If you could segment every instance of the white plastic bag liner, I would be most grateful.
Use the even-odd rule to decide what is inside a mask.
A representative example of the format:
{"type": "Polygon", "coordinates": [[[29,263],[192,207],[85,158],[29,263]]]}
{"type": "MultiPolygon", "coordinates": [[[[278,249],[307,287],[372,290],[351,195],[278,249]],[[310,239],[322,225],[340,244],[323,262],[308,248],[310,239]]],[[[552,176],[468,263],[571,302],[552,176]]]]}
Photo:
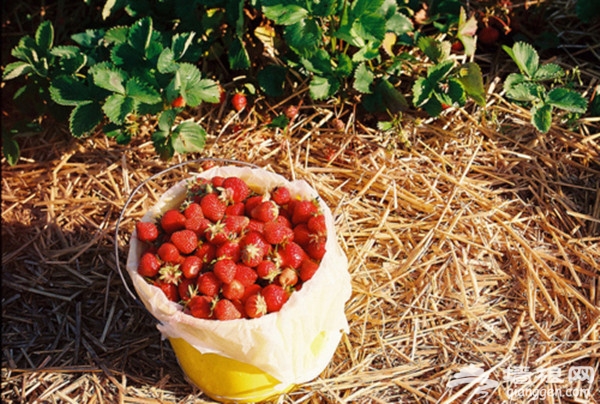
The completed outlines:
{"type": "MultiPolygon", "coordinates": [[[[279,312],[268,314],[260,318],[223,321],[199,319],[183,313],[180,304],[169,301],[159,289],[150,285],[137,273],[138,261],[144,247],[133,232],[127,263],[127,269],[138,295],[148,310],[161,323],[157,326],[165,338],[182,338],[202,353],[214,353],[253,365],[276,378],[284,385],[304,383],[317,377],[329,363],[339,343],[342,331],[348,333],[348,325],[344,310],[345,303],[351,295],[351,286],[347,258],[337,242],[331,210],[319,199],[320,208],[326,218],[327,230],[326,252],[317,271],[312,279],[303,284],[301,290],[293,293],[288,301],[279,312]],[[319,337],[324,338],[322,344],[310,345],[319,337]]],[[[187,183],[195,177],[236,176],[244,179],[253,190],[263,193],[281,185],[287,186],[293,196],[299,196],[303,199],[313,199],[319,195],[304,181],[289,181],[279,175],[260,169],[233,167],[216,167],[181,181],[167,191],[145,215],[142,221],[152,221],[167,210],[180,204],[185,197],[187,183]]]]}

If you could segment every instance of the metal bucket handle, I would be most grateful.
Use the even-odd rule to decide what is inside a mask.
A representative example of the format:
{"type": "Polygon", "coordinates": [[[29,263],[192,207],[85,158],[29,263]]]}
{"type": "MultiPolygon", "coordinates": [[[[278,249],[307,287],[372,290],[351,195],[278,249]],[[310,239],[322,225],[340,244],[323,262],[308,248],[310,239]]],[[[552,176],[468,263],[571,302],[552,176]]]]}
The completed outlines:
{"type": "Polygon", "coordinates": [[[141,303],[136,295],[129,286],[120,265],[119,248],[119,233],[121,221],[122,221],[128,206],[138,191],[150,181],[163,175],[173,170],[189,164],[200,163],[211,161],[223,164],[234,165],[240,165],[255,168],[259,168],[257,165],[250,163],[229,159],[219,158],[201,158],[199,159],[191,160],[180,163],[165,169],[147,178],[138,185],[131,193],[122,209],[116,224],[114,243],[116,262],[116,267],[126,290],[129,294],[137,303],[141,303]]]}

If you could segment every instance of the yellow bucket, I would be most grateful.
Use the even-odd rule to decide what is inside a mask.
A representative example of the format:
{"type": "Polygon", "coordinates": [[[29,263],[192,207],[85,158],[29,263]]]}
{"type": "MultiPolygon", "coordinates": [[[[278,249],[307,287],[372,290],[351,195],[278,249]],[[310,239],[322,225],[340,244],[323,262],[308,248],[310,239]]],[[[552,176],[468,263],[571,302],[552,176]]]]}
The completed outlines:
{"type": "Polygon", "coordinates": [[[181,367],[190,381],[199,388],[208,396],[215,400],[226,403],[233,402],[254,403],[270,399],[293,390],[295,385],[281,386],[279,381],[272,376],[252,365],[211,353],[201,353],[183,339],[179,338],[170,338],[169,340],[181,367]]]}

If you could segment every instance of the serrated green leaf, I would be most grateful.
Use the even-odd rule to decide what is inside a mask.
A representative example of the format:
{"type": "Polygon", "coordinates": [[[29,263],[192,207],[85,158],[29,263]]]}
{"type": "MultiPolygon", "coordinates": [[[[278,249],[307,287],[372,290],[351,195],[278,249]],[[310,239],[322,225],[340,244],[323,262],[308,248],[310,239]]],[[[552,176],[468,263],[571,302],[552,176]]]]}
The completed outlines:
{"type": "Polygon", "coordinates": [[[18,143],[9,132],[3,131],[2,136],[2,152],[7,161],[10,166],[13,166],[17,164],[20,157],[20,148],[18,143]]]}
{"type": "Polygon", "coordinates": [[[129,33],[129,27],[123,26],[117,26],[112,28],[107,31],[104,37],[104,41],[108,44],[117,45],[126,43],[129,33]]]}
{"type": "Polygon", "coordinates": [[[539,69],[534,73],[533,79],[537,81],[554,80],[559,78],[564,77],[565,73],[564,69],[558,65],[553,63],[549,63],[539,67],[539,69]]]}
{"type": "Polygon", "coordinates": [[[340,76],[345,78],[350,76],[354,68],[354,64],[351,59],[348,55],[341,53],[338,57],[338,63],[335,72],[340,76]]]}
{"type": "Polygon", "coordinates": [[[9,80],[34,72],[34,70],[28,62],[18,61],[8,64],[5,68],[3,74],[2,80],[5,81],[9,80]]]}
{"type": "Polygon", "coordinates": [[[430,116],[434,117],[438,117],[441,113],[443,111],[443,107],[440,101],[435,97],[431,97],[423,107],[423,108],[430,116]]]}
{"type": "Polygon", "coordinates": [[[367,68],[365,62],[358,65],[356,71],[355,69],[353,88],[359,92],[364,94],[371,93],[370,87],[373,82],[374,78],[374,74],[367,68]]]}
{"type": "Polygon", "coordinates": [[[75,107],[71,113],[69,121],[69,126],[71,134],[77,138],[88,135],[101,123],[104,116],[102,109],[98,103],[91,102],[86,104],[82,104],[75,107]]]}
{"type": "Polygon", "coordinates": [[[47,51],[51,49],[54,41],[54,28],[50,20],[46,20],[40,24],[36,31],[35,36],[35,40],[40,49],[47,51]]]}
{"type": "Polygon", "coordinates": [[[157,70],[163,74],[176,72],[179,67],[177,63],[176,63],[174,59],[174,55],[173,51],[169,48],[165,48],[161,53],[157,61],[157,70]]]}
{"type": "Polygon", "coordinates": [[[262,10],[264,15],[268,18],[272,20],[277,24],[282,25],[292,25],[304,19],[308,14],[308,10],[299,6],[294,4],[282,4],[274,4],[269,6],[263,5],[262,10]]]}
{"type": "Polygon", "coordinates": [[[149,47],[152,36],[153,30],[153,23],[151,17],[146,17],[137,21],[130,27],[127,40],[131,47],[145,54],[145,50],[149,47]]]}
{"type": "Polygon", "coordinates": [[[244,46],[243,42],[240,37],[235,37],[232,42],[229,48],[228,54],[229,64],[231,69],[236,70],[247,70],[250,66],[250,61],[249,56],[244,46]]]}
{"type": "Polygon", "coordinates": [[[258,71],[257,77],[258,85],[265,94],[272,97],[279,97],[284,94],[285,82],[287,71],[285,67],[274,65],[269,65],[258,71]]]}
{"type": "Polygon", "coordinates": [[[383,4],[384,0],[355,0],[352,4],[351,9],[353,16],[358,17],[367,14],[375,13],[379,11],[379,10],[383,4]]]}
{"type": "Polygon", "coordinates": [[[414,82],[412,89],[413,93],[413,105],[417,108],[422,107],[432,96],[434,90],[430,81],[425,78],[421,77],[414,82]]]}
{"type": "Polygon", "coordinates": [[[310,72],[320,76],[325,76],[330,74],[333,72],[331,62],[331,57],[327,51],[323,49],[320,49],[317,51],[308,58],[300,58],[300,62],[305,69],[310,72]]]}
{"type": "Polygon", "coordinates": [[[518,73],[512,73],[507,76],[507,77],[504,82],[503,87],[506,91],[509,91],[516,86],[520,84],[524,83],[528,81],[528,79],[525,75],[518,73]]]}
{"type": "Polygon", "coordinates": [[[70,58],[82,55],[81,49],[79,47],[75,46],[55,46],[57,47],[53,47],[50,51],[50,55],[51,54],[58,57],[63,57],[70,58]]]}
{"type": "Polygon", "coordinates": [[[127,43],[114,45],[110,52],[110,59],[115,66],[121,66],[126,69],[130,69],[132,65],[133,66],[138,66],[144,63],[143,55],[127,43]]]}
{"type": "Polygon", "coordinates": [[[174,109],[168,109],[161,113],[158,120],[158,127],[160,131],[166,132],[170,132],[173,125],[174,125],[177,115],[177,111],[174,109]]]}
{"type": "Polygon", "coordinates": [[[352,24],[353,31],[360,37],[366,41],[374,41],[381,42],[384,38],[386,30],[386,22],[383,17],[375,13],[371,14],[364,14],[352,24]]]}
{"type": "Polygon", "coordinates": [[[171,134],[172,140],[172,146],[175,152],[184,154],[194,152],[200,152],[204,148],[206,136],[205,130],[198,123],[191,121],[184,121],[175,128],[171,134]]]}
{"type": "Polygon", "coordinates": [[[88,29],[83,32],[71,35],[71,39],[77,44],[83,47],[88,48],[93,48],[100,45],[104,39],[106,32],[104,29],[88,29]]]}
{"type": "Polygon", "coordinates": [[[307,7],[309,7],[310,15],[317,17],[328,17],[334,15],[336,11],[338,4],[338,0],[321,0],[317,2],[307,2],[307,7]]]}
{"type": "Polygon", "coordinates": [[[180,94],[189,106],[194,107],[205,101],[211,103],[218,103],[220,96],[220,89],[218,85],[215,81],[207,79],[202,79],[200,70],[194,65],[189,63],[180,63],[180,67],[176,73],[174,78],[169,87],[167,96],[175,98],[180,94]]]}
{"type": "Polygon", "coordinates": [[[511,88],[506,90],[506,96],[511,99],[517,101],[525,102],[529,102],[541,99],[542,94],[546,91],[544,88],[534,83],[528,82],[524,82],[517,84],[513,85],[511,88]]]}
{"type": "Polygon", "coordinates": [[[380,52],[379,49],[382,43],[375,41],[370,41],[360,48],[358,52],[354,53],[352,57],[352,61],[356,63],[362,62],[376,58],[380,56],[380,52]]]}
{"type": "Polygon", "coordinates": [[[309,91],[312,99],[317,100],[324,99],[336,93],[339,88],[339,82],[335,78],[328,76],[330,77],[313,76],[309,85],[309,91]]]}
{"type": "Polygon", "coordinates": [[[142,82],[139,78],[133,77],[127,81],[126,85],[125,92],[127,96],[132,98],[138,102],[146,104],[153,104],[160,103],[162,100],[160,93],[150,85],[147,83],[142,82]]]}
{"type": "Polygon", "coordinates": [[[448,43],[449,46],[445,46],[439,41],[432,37],[422,36],[417,40],[417,45],[422,52],[430,59],[435,63],[437,63],[446,59],[447,59],[450,54],[450,50],[451,45],[448,43]]]}
{"type": "Polygon", "coordinates": [[[441,62],[431,66],[427,68],[427,80],[433,83],[438,82],[446,78],[453,68],[455,63],[453,60],[447,60],[442,62],[441,62]]]}
{"type": "Polygon", "coordinates": [[[86,65],[87,61],[87,57],[84,53],[80,53],[72,57],[64,57],[59,59],[58,63],[60,66],[63,73],[69,75],[73,75],[80,71],[86,65]]]}
{"type": "Polygon", "coordinates": [[[91,89],[72,76],[63,75],[57,77],[53,80],[49,90],[52,100],[60,105],[67,106],[76,106],[89,103],[94,99],[91,89]]]}
{"type": "Polygon", "coordinates": [[[194,32],[185,32],[187,33],[175,34],[172,39],[171,48],[173,55],[173,60],[178,60],[182,58],[192,44],[196,33],[194,32]]]}
{"type": "Polygon", "coordinates": [[[321,29],[315,20],[311,19],[305,19],[286,27],[284,33],[284,37],[289,47],[297,54],[302,57],[309,58],[318,50],[322,42],[322,34],[321,29]]]}
{"type": "Polygon", "coordinates": [[[461,82],[456,79],[448,79],[448,87],[447,94],[451,101],[448,105],[452,105],[457,104],[460,106],[464,106],[466,99],[466,93],[464,88],[461,82]]]}
{"type": "Polygon", "coordinates": [[[122,94],[125,94],[125,83],[128,78],[128,74],[124,70],[111,66],[106,63],[93,66],[90,70],[91,75],[92,74],[94,84],[104,89],[122,94]]]}
{"type": "Polygon", "coordinates": [[[122,124],[125,120],[128,115],[135,112],[135,102],[133,99],[120,94],[111,94],[106,100],[102,108],[102,109],[111,122],[118,124],[122,124]]]}
{"type": "Polygon", "coordinates": [[[512,50],[509,54],[514,61],[517,65],[520,71],[529,77],[534,77],[539,65],[539,57],[536,50],[529,44],[524,42],[517,42],[513,45],[512,50]]]}
{"type": "Polygon", "coordinates": [[[105,21],[113,12],[113,11],[121,9],[125,4],[125,0],[107,0],[103,7],[102,12],[102,17],[105,21]]]}
{"type": "Polygon", "coordinates": [[[583,96],[576,92],[568,89],[559,87],[551,90],[547,93],[546,103],[555,107],[570,112],[578,113],[582,114],[586,112],[588,104],[587,100],[583,96]]]}
{"type": "Polygon", "coordinates": [[[414,28],[412,21],[406,15],[399,13],[395,13],[388,19],[385,24],[385,28],[388,32],[392,32],[397,35],[401,35],[412,31],[414,28]]]}
{"type": "Polygon", "coordinates": [[[539,107],[533,107],[531,111],[532,115],[532,123],[536,129],[542,133],[546,133],[550,130],[552,122],[552,105],[544,104],[539,107]]]}
{"type": "Polygon", "coordinates": [[[375,86],[374,92],[381,94],[381,98],[384,106],[386,110],[394,114],[395,114],[408,108],[408,103],[405,97],[386,79],[380,79],[375,86]]]}
{"type": "Polygon", "coordinates": [[[486,98],[486,93],[483,82],[483,75],[480,67],[477,63],[469,62],[462,65],[459,70],[457,79],[462,85],[466,93],[480,106],[485,106],[486,98]]]}
{"type": "Polygon", "coordinates": [[[271,128],[278,128],[283,129],[287,127],[290,121],[284,114],[280,114],[282,115],[279,115],[275,118],[268,124],[267,123],[266,127],[271,128]]]}
{"type": "Polygon", "coordinates": [[[467,17],[466,12],[462,6],[460,12],[458,26],[457,39],[460,40],[463,45],[465,55],[470,56],[474,55],[476,48],[476,42],[474,36],[477,31],[478,25],[477,19],[472,15],[468,20],[467,17]]]}
{"type": "Polygon", "coordinates": [[[377,128],[382,131],[388,131],[394,128],[394,123],[391,121],[379,121],[377,124],[377,128]]]}
{"type": "Polygon", "coordinates": [[[159,155],[162,160],[168,160],[173,157],[175,152],[171,143],[170,131],[160,131],[154,131],[151,137],[154,147],[156,151],[159,155]]]}

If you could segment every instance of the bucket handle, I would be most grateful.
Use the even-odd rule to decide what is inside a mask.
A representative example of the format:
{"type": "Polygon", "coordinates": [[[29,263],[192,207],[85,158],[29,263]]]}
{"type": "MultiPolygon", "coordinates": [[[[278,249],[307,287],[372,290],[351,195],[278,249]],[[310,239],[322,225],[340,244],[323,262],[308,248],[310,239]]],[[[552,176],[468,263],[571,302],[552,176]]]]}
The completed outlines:
{"type": "Polygon", "coordinates": [[[119,235],[120,225],[126,212],[127,208],[138,191],[150,181],[163,175],[173,170],[189,164],[198,163],[202,163],[207,161],[211,161],[223,164],[247,166],[253,168],[260,168],[257,165],[241,161],[223,158],[200,158],[179,163],[152,175],[141,182],[131,193],[121,211],[115,227],[114,246],[114,250],[116,261],[116,267],[123,284],[126,290],[136,303],[142,304],[129,286],[120,265],[119,248],[119,235]]]}

